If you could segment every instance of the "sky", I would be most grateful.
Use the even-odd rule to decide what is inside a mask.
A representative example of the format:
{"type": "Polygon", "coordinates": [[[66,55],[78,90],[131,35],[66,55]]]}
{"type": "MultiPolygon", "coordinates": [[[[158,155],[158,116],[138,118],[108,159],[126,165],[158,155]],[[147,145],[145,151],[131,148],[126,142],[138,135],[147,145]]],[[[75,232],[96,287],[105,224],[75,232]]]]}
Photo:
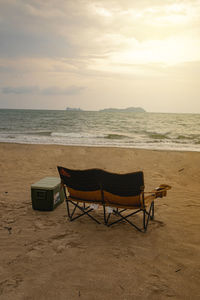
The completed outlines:
{"type": "Polygon", "coordinates": [[[85,110],[95,110],[112,107],[121,108],[132,107],[142,107],[148,112],[200,113],[200,0],[93,0],[0,0],[0,108],[41,109],[64,109],[68,107],[79,107],[85,110]]]}

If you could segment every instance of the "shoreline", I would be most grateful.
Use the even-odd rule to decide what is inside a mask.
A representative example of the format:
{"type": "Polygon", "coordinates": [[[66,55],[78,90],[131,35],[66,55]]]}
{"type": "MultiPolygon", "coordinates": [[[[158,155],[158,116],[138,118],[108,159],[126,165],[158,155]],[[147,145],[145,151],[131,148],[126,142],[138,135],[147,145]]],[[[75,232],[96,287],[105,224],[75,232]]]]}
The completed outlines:
{"type": "Polygon", "coordinates": [[[178,149],[160,149],[146,148],[129,146],[125,147],[127,146],[108,145],[94,145],[76,144],[64,144],[42,143],[33,143],[15,142],[8,142],[0,141],[0,145],[3,144],[12,144],[23,145],[48,146],[74,147],[97,148],[108,148],[108,149],[112,148],[117,149],[115,148],[126,149],[140,150],[151,151],[164,151],[179,152],[200,153],[200,149],[198,150],[188,150],[182,149],[184,150],[178,149]]]}
{"type": "MultiPolygon", "coordinates": [[[[6,299],[68,299],[77,300],[80,296],[84,299],[164,299],[171,297],[178,299],[195,299],[199,298],[200,240],[199,232],[200,218],[199,202],[200,152],[166,151],[127,148],[107,147],[70,146],[4,143],[0,143],[0,245],[0,299],[6,299]],[[138,232],[127,223],[122,222],[110,227],[95,223],[86,216],[73,222],[68,222],[65,202],[58,206],[55,210],[50,212],[34,211],[31,204],[31,185],[44,177],[58,177],[57,165],[74,169],[83,169],[98,168],[117,173],[126,173],[142,170],[144,173],[145,191],[150,191],[161,184],[168,184],[173,187],[168,192],[167,197],[155,200],[155,219],[149,223],[148,229],[145,234],[138,232]]],[[[97,218],[101,220],[101,212],[96,212],[97,218]]],[[[135,220],[140,223],[141,219],[139,215],[135,220]]]]}

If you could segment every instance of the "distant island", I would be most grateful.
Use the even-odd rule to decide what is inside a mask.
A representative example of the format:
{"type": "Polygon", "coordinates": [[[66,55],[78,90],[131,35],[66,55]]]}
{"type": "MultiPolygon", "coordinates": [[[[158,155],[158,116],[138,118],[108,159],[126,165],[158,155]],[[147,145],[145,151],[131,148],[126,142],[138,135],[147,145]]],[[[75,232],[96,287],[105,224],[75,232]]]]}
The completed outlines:
{"type": "Polygon", "coordinates": [[[129,107],[124,109],[112,108],[108,108],[100,110],[100,111],[113,112],[146,112],[143,108],[139,107],[129,107]]]}
{"type": "MultiPolygon", "coordinates": [[[[146,112],[143,108],[139,107],[129,107],[127,108],[122,109],[118,108],[107,108],[99,110],[101,112],[139,112],[141,113],[146,112]]],[[[67,107],[66,110],[69,111],[85,111],[79,108],[75,108],[67,107]]]]}
{"type": "Polygon", "coordinates": [[[84,111],[82,109],[78,108],[73,108],[67,107],[66,110],[71,111],[84,111]]]}

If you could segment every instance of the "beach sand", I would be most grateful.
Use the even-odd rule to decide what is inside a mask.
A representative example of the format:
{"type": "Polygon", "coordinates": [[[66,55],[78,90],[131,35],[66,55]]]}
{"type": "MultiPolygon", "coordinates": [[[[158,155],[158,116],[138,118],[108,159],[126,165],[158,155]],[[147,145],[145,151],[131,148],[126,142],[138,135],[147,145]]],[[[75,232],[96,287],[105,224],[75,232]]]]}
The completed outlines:
{"type": "Polygon", "coordinates": [[[0,150],[0,299],[134,299],[200,299],[200,185],[200,152],[160,151],[96,147],[80,147],[48,145],[11,144],[1,143],[0,150]],[[145,186],[148,191],[162,183],[168,184],[172,186],[166,198],[157,199],[155,205],[155,220],[150,222],[148,230],[145,234],[137,231],[127,223],[121,223],[109,228],[103,225],[98,225],[87,217],[82,218],[70,223],[67,219],[65,203],[60,204],[53,212],[42,212],[32,210],[30,192],[32,184],[46,176],[58,176],[56,165],[77,169],[100,168],[110,171],[123,173],[144,170],[145,186]]]}

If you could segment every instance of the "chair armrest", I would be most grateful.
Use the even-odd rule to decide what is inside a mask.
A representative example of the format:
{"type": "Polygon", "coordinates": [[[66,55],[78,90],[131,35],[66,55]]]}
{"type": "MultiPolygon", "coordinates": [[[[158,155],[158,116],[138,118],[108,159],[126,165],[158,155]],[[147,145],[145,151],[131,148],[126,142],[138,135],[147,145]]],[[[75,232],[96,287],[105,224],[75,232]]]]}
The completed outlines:
{"type": "Polygon", "coordinates": [[[161,198],[165,196],[166,196],[167,192],[167,190],[171,189],[171,186],[165,184],[161,184],[160,186],[149,192],[149,191],[143,193],[150,194],[156,198],[160,197],[161,198]]]}

